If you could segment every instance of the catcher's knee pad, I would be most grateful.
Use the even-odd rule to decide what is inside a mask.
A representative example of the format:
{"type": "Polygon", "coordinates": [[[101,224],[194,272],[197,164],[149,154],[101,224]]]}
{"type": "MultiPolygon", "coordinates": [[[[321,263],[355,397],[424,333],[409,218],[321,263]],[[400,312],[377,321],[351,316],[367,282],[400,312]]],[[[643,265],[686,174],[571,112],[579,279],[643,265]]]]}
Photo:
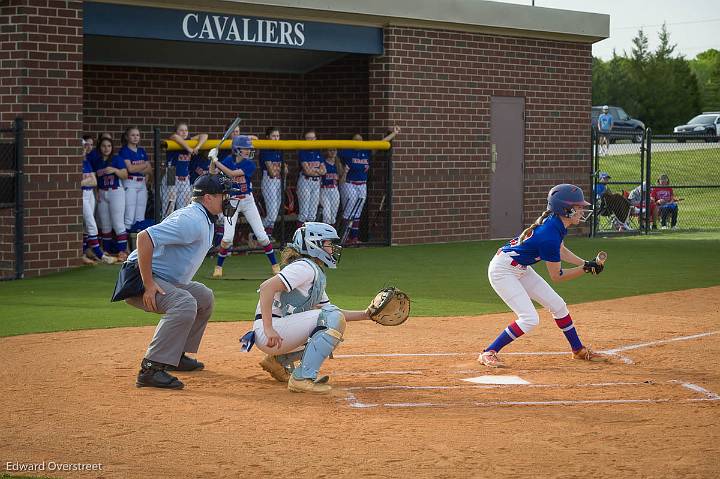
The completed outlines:
{"type": "Polygon", "coordinates": [[[539,316],[536,310],[533,309],[532,312],[524,312],[518,315],[518,319],[516,320],[516,324],[521,328],[524,333],[528,333],[533,329],[539,324],[539,316]]]}
{"type": "Polygon", "coordinates": [[[345,329],[346,321],[344,316],[340,310],[334,305],[327,305],[323,307],[318,319],[317,325],[311,334],[306,345],[300,365],[292,372],[296,379],[315,379],[322,364],[338,345],[342,340],[343,333],[345,329]]]}
{"type": "Polygon", "coordinates": [[[230,240],[230,242],[223,240],[220,243],[220,247],[224,249],[229,249],[232,247],[232,243],[230,240]]]}

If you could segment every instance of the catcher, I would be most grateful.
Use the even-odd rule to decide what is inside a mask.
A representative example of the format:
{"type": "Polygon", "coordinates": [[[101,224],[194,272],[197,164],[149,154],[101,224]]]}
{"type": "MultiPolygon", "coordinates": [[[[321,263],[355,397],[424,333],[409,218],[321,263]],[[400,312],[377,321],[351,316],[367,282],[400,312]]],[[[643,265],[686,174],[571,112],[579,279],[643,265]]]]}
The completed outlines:
{"type": "Polygon", "coordinates": [[[340,239],[333,226],[317,222],[307,222],[295,232],[292,241],[281,253],[281,272],[262,283],[259,289],[259,298],[253,329],[240,339],[243,351],[249,351],[255,343],[267,355],[260,363],[261,367],[277,380],[288,384],[289,391],[325,394],[331,390],[327,375],[318,379],[318,372],[322,364],[332,353],[342,340],[347,321],[373,320],[384,325],[399,325],[409,316],[410,300],[406,294],[394,288],[386,288],[378,293],[365,311],[342,310],[331,303],[325,292],[326,280],[324,268],[336,268],[341,255],[340,239]]]}

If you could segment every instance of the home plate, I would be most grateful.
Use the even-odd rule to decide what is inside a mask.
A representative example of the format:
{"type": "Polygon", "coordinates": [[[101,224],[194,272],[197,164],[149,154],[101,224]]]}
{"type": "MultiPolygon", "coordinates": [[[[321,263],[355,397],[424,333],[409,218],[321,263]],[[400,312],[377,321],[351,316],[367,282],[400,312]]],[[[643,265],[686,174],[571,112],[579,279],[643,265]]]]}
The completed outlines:
{"type": "Polygon", "coordinates": [[[488,384],[511,385],[526,385],[531,383],[523,379],[518,376],[512,375],[484,375],[484,376],[462,379],[464,381],[470,382],[478,384],[488,384]]]}

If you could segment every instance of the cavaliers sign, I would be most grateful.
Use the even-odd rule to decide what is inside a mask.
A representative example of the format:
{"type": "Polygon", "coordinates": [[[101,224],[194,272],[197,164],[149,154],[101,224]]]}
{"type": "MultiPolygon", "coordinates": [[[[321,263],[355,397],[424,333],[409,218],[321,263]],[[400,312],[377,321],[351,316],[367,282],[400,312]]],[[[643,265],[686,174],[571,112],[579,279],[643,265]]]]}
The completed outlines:
{"type": "Polygon", "coordinates": [[[185,11],[172,9],[90,2],[84,2],[84,35],[182,41],[197,43],[218,43],[250,46],[372,54],[383,54],[383,28],[317,22],[258,17],[197,11],[185,11]]]}

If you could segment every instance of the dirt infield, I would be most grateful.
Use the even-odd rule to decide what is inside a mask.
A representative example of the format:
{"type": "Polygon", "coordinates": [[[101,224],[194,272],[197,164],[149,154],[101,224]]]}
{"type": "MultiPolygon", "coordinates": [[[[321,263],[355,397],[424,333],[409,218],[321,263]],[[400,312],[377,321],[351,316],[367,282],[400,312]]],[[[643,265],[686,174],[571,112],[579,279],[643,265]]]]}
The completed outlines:
{"type": "Polygon", "coordinates": [[[33,474],[62,477],[475,477],[503,474],[513,477],[717,477],[720,462],[720,287],[574,305],[570,309],[584,342],[612,354],[610,364],[590,364],[568,359],[566,340],[545,311],[537,329],[507,349],[505,370],[487,371],[475,361],[478,352],[512,319],[509,314],[448,318],[415,318],[399,328],[383,328],[374,324],[349,324],[345,341],[324,369],[335,388],[331,397],[292,394],[257,367],[261,353],[240,354],[237,339],[248,328],[249,323],[211,323],[198,357],[207,364],[203,372],[178,374],[187,384],[183,392],[134,388],[136,369],[154,328],[131,328],[30,335],[0,339],[3,404],[0,416],[3,432],[0,447],[0,472],[10,463],[102,463],[102,473],[44,472],[33,474]],[[530,385],[486,385],[462,380],[484,375],[517,375],[530,385]]]}

